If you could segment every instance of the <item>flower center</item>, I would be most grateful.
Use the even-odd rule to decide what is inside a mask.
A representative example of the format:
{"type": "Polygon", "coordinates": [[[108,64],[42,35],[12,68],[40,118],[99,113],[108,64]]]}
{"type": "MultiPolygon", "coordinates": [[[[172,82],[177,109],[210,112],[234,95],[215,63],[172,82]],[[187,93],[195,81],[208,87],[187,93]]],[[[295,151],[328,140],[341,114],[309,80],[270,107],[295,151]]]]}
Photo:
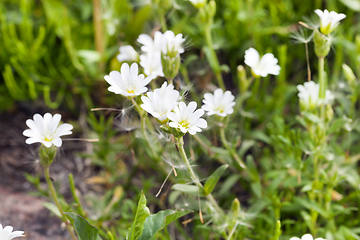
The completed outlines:
{"type": "Polygon", "coordinates": [[[46,138],[44,140],[48,142],[50,142],[54,139],[52,138],[44,137],[46,138]]]}
{"type": "Polygon", "coordinates": [[[179,126],[180,125],[185,128],[187,129],[189,127],[189,123],[185,120],[183,120],[179,122],[179,126]]]}
{"type": "Polygon", "coordinates": [[[217,106],[219,107],[215,108],[215,111],[217,111],[221,113],[224,113],[224,107],[222,106],[217,106]]]}
{"type": "Polygon", "coordinates": [[[134,90],[132,89],[128,90],[127,89],[127,93],[134,93],[134,90]]]}

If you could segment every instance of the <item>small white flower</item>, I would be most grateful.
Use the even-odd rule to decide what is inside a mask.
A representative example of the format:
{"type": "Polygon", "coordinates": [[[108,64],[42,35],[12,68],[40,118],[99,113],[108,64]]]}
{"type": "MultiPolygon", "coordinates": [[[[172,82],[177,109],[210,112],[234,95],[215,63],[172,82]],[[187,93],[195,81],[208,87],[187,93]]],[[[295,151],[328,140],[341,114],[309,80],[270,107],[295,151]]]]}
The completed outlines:
{"type": "Polygon", "coordinates": [[[255,75],[265,77],[269,74],[275,75],[279,75],[280,69],[281,69],[279,65],[277,65],[278,61],[274,56],[273,54],[269,53],[265,54],[261,59],[258,51],[253,48],[249,48],[249,49],[245,51],[245,64],[247,64],[255,75]]]}
{"type": "MultiPolygon", "coordinates": [[[[291,240],[314,240],[311,234],[306,234],[302,236],[301,239],[298,237],[293,237],[289,239],[291,240]]],[[[315,240],[327,240],[322,238],[321,238],[316,238],[315,240]]]]}
{"type": "Polygon", "coordinates": [[[139,58],[139,55],[131,45],[127,45],[125,46],[120,46],[119,49],[119,53],[117,56],[118,61],[121,62],[127,61],[132,62],[137,62],[139,58]]]}
{"type": "Polygon", "coordinates": [[[154,92],[148,92],[146,96],[141,97],[142,102],[141,107],[142,108],[160,121],[162,122],[167,120],[167,114],[171,112],[177,105],[179,100],[179,92],[176,90],[174,90],[174,86],[171,84],[167,85],[167,82],[164,82],[161,88],[155,89],[154,92]]]}
{"type": "Polygon", "coordinates": [[[192,135],[196,134],[196,132],[200,132],[203,130],[200,128],[205,128],[207,127],[207,123],[205,119],[199,118],[204,114],[204,110],[200,109],[199,109],[195,111],[197,104],[194,100],[187,105],[183,102],[180,102],[178,106],[174,108],[174,112],[170,112],[168,115],[168,119],[172,121],[169,124],[170,127],[178,129],[183,133],[189,132],[192,135]]]}
{"type": "Polygon", "coordinates": [[[43,144],[44,146],[49,148],[53,144],[57,147],[61,147],[62,143],[61,136],[72,134],[71,130],[74,129],[72,125],[66,123],[59,125],[61,118],[61,114],[55,114],[53,117],[50,113],[46,113],[43,118],[40,114],[34,114],[33,119],[27,119],[26,124],[30,129],[25,130],[23,133],[24,136],[29,137],[25,142],[28,144],[39,142],[43,144]]]}
{"type": "Polygon", "coordinates": [[[154,39],[152,39],[149,35],[145,34],[141,34],[138,38],[137,41],[143,45],[141,48],[141,50],[145,53],[149,53],[160,52],[164,41],[162,32],[156,31],[154,34],[154,39]]]}
{"type": "Polygon", "coordinates": [[[182,44],[185,40],[186,39],[182,38],[182,34],[178,34],[175,36],[174,32],[170,31],[166,31],[163,35],[164,42],[162,46],[162,50],[163,54],[167,55],[171,57],[175,57],[178,54],[180,54],[184,52],[184,47],[183,49],[182,44]]]}
{"type": "Polygon", "coordinates": [[[116,94],[120,94],[127,97],[132,97],[137,96],[147,91],[146,85],[153,79],[151,76],[145,78],[143,74],[138,75],[138,63],[133,63],[130,68],[127,63],[123,63],[121,67],[121,72],[115,71],[109,72],[111,73],[103,78],[111,85],[108,89],[110,92],[114,92],[116,94]]]}
{"type": "Polygon", "coordinates": [[[3,228],[1,223],[0,226],[0,240],[11,240],[17,237],[24,237],[23,233],[25,232],[21,231],[17,231],[11,232],[13,231],[13,227],[11,226],[7,226],[3,228]]]}
{"type": "Polygon", "coordinates": [[[324,34],[326,35],[330,33],[338,26],[340,21],[345,18],[346,18],[346,15],[342,13],[339,14],[333,11],[330,12],[327,10],[322,11],[318,9],[314,12],[319,16],[320,20],[320,31],[324,34]]]}
{"type": "Polygon", "coordinates": [[[151,76],[153,79],[159,76],[162,77],[164,77],[164,75],[161,60],[161,52],[156,52],[152,53],[144,54],[140,55],[140,65],[144,68],[144,72],[147,76],[151,76]]]}
{"type": "Polygon", "coordinates": [[[305,82],[304,85],[298,85],[297,88],[299,91],[298,96],[300,100],[300,101],[306,109],[308,108],[312,109],[323,104],[328,104],[334,97],[329,90],[326,90],[325,95],[325,99],[323,99],[319,98],[319,94],[320,86],[314,82],[312,81],[308,81],[310,82],[305,82]]]}
{"type": "Polygon", "coordinates": [[[235,98],[231,93],[230,91],[223,92],[223,90],[219,88],[215,90],[214,94],[209,93],[205,93],[204,96],[202,109],[206,111],[208,115],[216,115],[224,117],[229,114],[233,114],[233,107],[235,104],[234,100],[235,98]]]}

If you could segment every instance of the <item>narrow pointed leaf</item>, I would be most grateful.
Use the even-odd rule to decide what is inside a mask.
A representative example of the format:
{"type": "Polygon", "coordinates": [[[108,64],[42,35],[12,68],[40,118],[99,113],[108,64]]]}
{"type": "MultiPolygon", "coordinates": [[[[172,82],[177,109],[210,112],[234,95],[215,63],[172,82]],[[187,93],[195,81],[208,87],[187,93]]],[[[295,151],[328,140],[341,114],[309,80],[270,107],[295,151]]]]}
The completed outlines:
{"type": "Polygon", "coordinates": [[[230,165],[225,164],[221,166],[206,180],[204,187],[204,191],[206,195],[210,194],[214,189],[217,183],[224,172],[228,167],[230,165]]]}
{"type": "Polygon", "coordinates": [[[98,233],[99,231],[97,228],[91,225],[82,217],[81,216],[74,213],[68,212],[63,213],[65,214],[75,229],[77,234],[79,238],[79,240],[101,240],[101,239],[98,233]]]}
{"type": "Polygon", "coordinates": [[[146,205],[146,198],[144,194],[145,193],[142,193],[139,201],[134,221],[133,220],[132,226],[130,230],[129,234],[127,238],[129,240],[137,240],[142,233],[143,231],[145,221],[148,216],[150,216],[150,211],[146,205]]]}
{"type": "Polygon", "coordinates": [[[172,186],[173,191],[174,190],[177,190],[181,192],[189,194],[195,196],[204,196],[204,190],[198,187],[193,185],[181,184],[176,184],[172,186]]]}

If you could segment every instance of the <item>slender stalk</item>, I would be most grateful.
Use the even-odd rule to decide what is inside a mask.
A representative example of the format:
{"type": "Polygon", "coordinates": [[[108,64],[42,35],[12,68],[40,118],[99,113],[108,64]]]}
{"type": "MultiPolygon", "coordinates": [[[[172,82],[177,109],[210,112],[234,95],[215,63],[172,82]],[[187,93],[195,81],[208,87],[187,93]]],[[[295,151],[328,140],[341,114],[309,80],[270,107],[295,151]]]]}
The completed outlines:
{"type": "MultiPolygon", "coordinates": [[[[104,39],[102,23],[101,3],[101,1],[99,0],[93,0],[93,22],[94,26],[95,42],[96,51],[100,53],[101,57],[103,57],[104,51],[104,39]]],[[[100,65],[100,69],[103,70],[104,66],[104,64],[101,60],[100,65]]]]}
{"type": "Polygon", "coordinates": [[[160,7],[159,12],[159,17],[161,28],[163,32],[167,31],[166,18],[163,8],[162,10],[160,7]]]}
{"type": "Polygon", "coordinates": [[[242,170],[247,168],[239,156],[234,149],[229,146],[229,144],[226,139],[225,134],[224,127],[220,127],[220,137],[223,144],[228,151],[230,153],[236,164],[237,169],[242,170]]]}
{"type": "Polygon", "coordinates": [[[212,38],[211,33],[211,26],[212,25],[208,24],[207,25],[205,28],[205,34],[206,42],[210,52],[210,63],[214,63],[212,64],[210,64],[214,72],[220,88],[224,90],[225,91],[226,90],[223,78],[221,72],[221,70],[219,62],[215,51],[213,48],[212,38]]]}
{"type": "Polygon", "coordinates": [[[151,144],[146,131],[146,116],[143,116],[142,111],[140,107],[132,97],[131,100],[133,103],[135,107],[139,114],[141,122],[141,130],[145,140],[149,146],[150,149],[154,159],[157,161],[159,161],[158,155],[155,151],[151,144]]]}
{"type": "Polygon", "coordinates": [[[308,43],[305,43],[306,56],[307,66],[308,77],[308,81],[311,81],[311,71],[310,67],[309,54],[308,47],[308,43]]]}
{"type": "MultiPolygon", "coordinates": [[[[319,179],[318,166],[318,157],[316,153],[313,160],[313,168],[315,176],[315,184],[313,184],[313,187],[310,195],[310,199],[314,201],[316,201],[316,193],[318,190],[319,179]]],[[[313,208],[310,209],[310,210],[313,227],[312,225],[312,234],[316,235],[316,225],[318,216],[318,212],[313,208]]]]}
{"type": "Polygon", "coordinates": [[[48,186],[49,186],[52,197],[55,202],[55,203],[58,208],[60,213],[61,213],[62,219],[64,222],[68,231],[70,234],[72,239],[74,240],[78,239],[77,238],[74,233],[74,232],[71,228],[69,222],[63,212],[61,208],[61,206],[57,198],[57,195],[54,187],[50,178],[49,169],[50,166],[45,166],[45,176],[48,186]]]}
{"type": "MultiPolygon", "coordinates": [[[[184,142],[182,137],[178,138],[176,138],[176,145],[178,148],[183,161],[186,166],[186,167],[191,178],[197,186],[201,189],[203,189],[204,188],[192,168],[187,157],[184,147],[184,142]]],[[[218,216],[223,216],[224,214],[223,210],[221,209],[214,198],[211,194],[206,195],[207,200],[209,201],[212,206],[217,212],[220,215],[218,216]]]]}
{"type": "MultiPolygon", "coordinates": [[[[326,85],[326,83],[324,75],[324,57],[319,57],[318,67],[319,75],[319,87],[320,85],[319,92],[319,98],[321,99],[325,99],[326,85]]],[[[325,115],[325,106],[326,105],[322,104],[321,109],[321,117],[324,121],[325,115]]]]}

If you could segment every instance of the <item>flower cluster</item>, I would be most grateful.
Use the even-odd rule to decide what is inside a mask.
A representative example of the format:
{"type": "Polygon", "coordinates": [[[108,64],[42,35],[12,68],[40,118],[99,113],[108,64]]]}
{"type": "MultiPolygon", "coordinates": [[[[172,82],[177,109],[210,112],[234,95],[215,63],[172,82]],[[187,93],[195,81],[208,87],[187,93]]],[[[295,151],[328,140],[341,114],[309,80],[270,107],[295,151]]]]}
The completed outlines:
{"type": "Polygon", "coordinates": [[[25,130],[23,133],[24,136],[29,137],[26,141],[27,144],[30,144],[38,142],[42,143],[46,147],[48,148],[54,145],[57,147],[61,147],[62,143],[61,136],[68,135],[72,133],[73,125],[65,123],[60,125],[61,115],[56,113],[53,117],[50,113],[46,113],[43,118],[40,114],[34,114],[33,119],[27,119],[26,124],[30,129],[25,130]]]}
{"type": "Polygon", "coordinates": [[[278,66],[278,61],[274,56],[273,54],[269,53],[265,54],[264,56],[260,58],[260,55],[258,51],[253,48],[249,48],[249,49],[245,51],[245,64],[247,64],[250,68],[251,66],[252,73],[256,76],[266,77],[269,74],[275,75],[279,75],[280,69],[281,69],[279,65],[278,66]]]}
{"type": "Polygon", "coordinates": [[[318,9],[314,12],[319,16],[320,20],[320,30],[323,34],[327,35],[331,33],[339,24],[339,22],[345,18],[346,18],[346,15],[342,13],[339,14],[333,11],[330,12],[327,10],[322,11],[318,9]]]}
{"type": "Polygon", "coordinates": [[[298,92],[299,90],[298,96],[300,100],[301,107],[303,110],[312,109],[313,109],[323,104],[328,104],[334,97],[330,91],[326,89],[325,97],[324,99],[320,98],[319,95],[320,86],[314,82],[312,81],[308,81],[310,82],[305,82],[304,85],[299,85],[297,86],[298,92]]]}
{"type": "Polygon", "coordinates": [[[1,223],[0,226],[0,240],[11,240],[18,237],[22,237],[26,236],[22,234],[25,232],[21,231],[14,231],[13,233],[13,227],[11,226],[7,226],[3,228],[1,223]]]}
{"type": "Polygon", "coordinates": [[[235,98],[231,93],[230,91],[226,91],[225,94],[222,89],[218,89],[216,90],[215,90],[214,94],[208,93],[204,94],[204,97],[202,109],[206,111],[208,115],[217,115],[223,117],[233,113],[233,107],[235,104],[234,100],[235,98]]]}
{"type": "Polygon", "coordinates": [[[164,82],[161,88],[157,89],[152,92],[148,92],[146,96],[141,97],[142,102],[141,107],[142,108],[156,118],[161,122],[167,121],[167,115],[178,105],[179,97],[179,92],[176,90],[174,90],[174,86],[171,84],[167,85],[167,82],[164,82]]]}
{"type": "Polygon", "coordinates": [[[132,97],[137,96],[147,91],[146,85],[153,79],[152,76],[145,77],[142,73],[139,76],[138,63],[133,63],[130,68],[127,63],[123,63],[121,67],[121,72],[115,71],[110,72],[110,74],[105,76],[105,80],[111,85],[108,89],[110,92],[114,92],[116,94],[120,94],[127,97],[132,97]]]}

